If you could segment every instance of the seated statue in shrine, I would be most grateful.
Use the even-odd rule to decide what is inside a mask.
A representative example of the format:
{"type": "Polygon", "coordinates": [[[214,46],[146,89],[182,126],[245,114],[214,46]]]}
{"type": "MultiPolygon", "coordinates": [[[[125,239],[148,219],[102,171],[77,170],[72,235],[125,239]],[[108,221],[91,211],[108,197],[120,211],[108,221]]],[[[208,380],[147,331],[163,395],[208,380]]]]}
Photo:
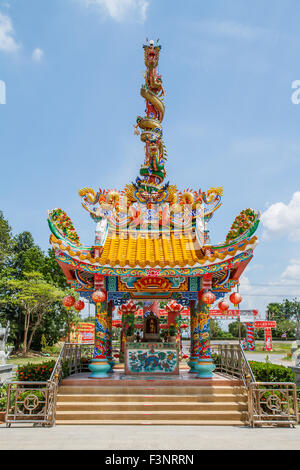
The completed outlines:
{"type": "Polygon", "coordinates": [[[149,342],[156,342],[160,341],[160,336],[159,319],[151,312],[144,320],[144,341],[149,342]]]}

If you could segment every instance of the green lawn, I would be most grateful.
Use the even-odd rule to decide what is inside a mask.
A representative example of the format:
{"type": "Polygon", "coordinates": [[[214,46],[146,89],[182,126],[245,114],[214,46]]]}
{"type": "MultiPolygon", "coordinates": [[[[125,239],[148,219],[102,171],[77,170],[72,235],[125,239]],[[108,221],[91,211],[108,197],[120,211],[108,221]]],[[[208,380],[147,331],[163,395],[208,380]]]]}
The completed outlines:
{"type": "Polygon", "coordinates": [[[267,352],[263,350],[264,344],[262,343],[256,343],[255,347],[255,351],[248,351],[246,352],[252,353],[265,352],[268,354],[287,354],[291,352],[291,342],[283,342],[281,343],[273,343],[273,350],[269,352],[267,352]]]}
{"type": "Polygon", "coordinates": [[[44,356],[34,356],[30,357],[13,357],[8,359],[7,362],[9,364],[18,365],[22,366],[27,364],[30,363],[34,364],[38,364],[53,360],[55,359],[56,360],[58,356],[52,356],[48,357],[44,356]]]}

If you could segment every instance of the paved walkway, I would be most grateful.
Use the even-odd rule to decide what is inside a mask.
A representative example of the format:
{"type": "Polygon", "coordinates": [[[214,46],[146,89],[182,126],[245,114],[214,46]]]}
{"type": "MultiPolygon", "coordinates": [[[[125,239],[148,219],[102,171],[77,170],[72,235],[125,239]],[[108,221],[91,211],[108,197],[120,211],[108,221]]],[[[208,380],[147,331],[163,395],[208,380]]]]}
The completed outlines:
{"type": "Polygon", "coordinates": [[[92,450],[167,450],[221,450],[225,449],[238,450],[300,450],[300,427],[292,428],[259,428],[208,426],[58,426],[51,428],[13,427],[9,429],[0,424],[0,450],[92,450]]]}

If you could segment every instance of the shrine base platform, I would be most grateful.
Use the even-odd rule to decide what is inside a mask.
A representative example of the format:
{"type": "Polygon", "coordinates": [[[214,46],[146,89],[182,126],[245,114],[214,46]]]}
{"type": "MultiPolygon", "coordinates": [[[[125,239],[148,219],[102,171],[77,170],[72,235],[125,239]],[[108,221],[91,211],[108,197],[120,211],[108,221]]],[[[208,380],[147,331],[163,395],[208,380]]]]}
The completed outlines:
{"type": "Polygon", "coordinates": [[[111,425],[116,424],[131,425],[135,424],[144,425],[244,425],[247,420],[247,393],[241,381],[227,378],[217,374],[210,379],[198,379],[195,374],[191,374],[186,370],[181,370],[179,376],[170,376],[158,377],[154,375],[138,376],[126,376],[122,369],[113,373],[110,378],[100,379],[89,379],[89,373],[83,373],[69,377],[63,380],[59,389],[57,406],[56,425],[92,425],[104,424],[111,425]]]}
{"type": "Polygon", "coordinates": [[[190,373],[188,368],[180,370],[179,375],[167,374],[162,375],[156,374],[150,374],[126,375],[123,366],[112,373],[110,373],[108,378],[101,378],[99,379],[91,378],[89,372],[85,372],[67,377],[61,381],[61,385],[76,386],[76,385],[81,386],[85,385],[90,386],[102,386],[111,385],[116,386],[118,381],[121,386],[127,385],[130,386],[143,385],[147,385],[152,381],[156,387],[157,386],[163,385],[194,386],[232,385],[242,385],[242,381],[236,379],[228,378],[219,374],[213,374],[213,377],[209,379],[198,379],[196,373],[190,373]]]}

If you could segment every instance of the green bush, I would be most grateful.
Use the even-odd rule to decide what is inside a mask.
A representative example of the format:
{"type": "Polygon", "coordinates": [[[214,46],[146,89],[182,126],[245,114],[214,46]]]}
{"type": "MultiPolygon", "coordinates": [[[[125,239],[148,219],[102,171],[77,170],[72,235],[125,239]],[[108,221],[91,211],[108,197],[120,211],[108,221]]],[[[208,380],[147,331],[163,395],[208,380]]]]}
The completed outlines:
{"type": "Polygon", "coordinates": [[[61,348],[60,347],[55,345],[51,346],[48,345],[44,347],[43,346],[42,351],[43,353],[52,355],[53,356],[58,356],[60,352],[61,348]]]}
{"type": "Polygon", "coordinates": [[[170,337],[171,336],[176,336],[177,332],[177,330],[174,324],[170,324],[168,331],[170,337]]]}
{"type": "MultiPolygon", "coordinates": [[[[40,364],[35,364],[29,363],[23,366],[19,366],[17,370],[17,381],[28,381],[35,382],[46,381],[50,379],[52,373],[55,366],[56,362],[55,360],[51,360],[40,364]]],[[[68,366],[68,361],[62,362],[63,376],[67,376],[69,371],[68,366]]]]}
{"type": "Polygon", "coordinates": [[[257,382],[294,382],[295,378],[294,374],[291,369],[287,367],[270,363],[259,362],[255,361],[249,361],[252,371],[257,382]]]}
{"type": "Polygon", "coordinates": [[[217,366],[221,365],[221,355],[216,353],[212,353],[212,359],[215,365],[217,366]]]}
{"type": "Polygon", "coordinates": [[[7,390],[8,386],[6,385],[1,387],[0,388],[0,412],[5,412],[6,410],[7,394],[7,390]]]}

